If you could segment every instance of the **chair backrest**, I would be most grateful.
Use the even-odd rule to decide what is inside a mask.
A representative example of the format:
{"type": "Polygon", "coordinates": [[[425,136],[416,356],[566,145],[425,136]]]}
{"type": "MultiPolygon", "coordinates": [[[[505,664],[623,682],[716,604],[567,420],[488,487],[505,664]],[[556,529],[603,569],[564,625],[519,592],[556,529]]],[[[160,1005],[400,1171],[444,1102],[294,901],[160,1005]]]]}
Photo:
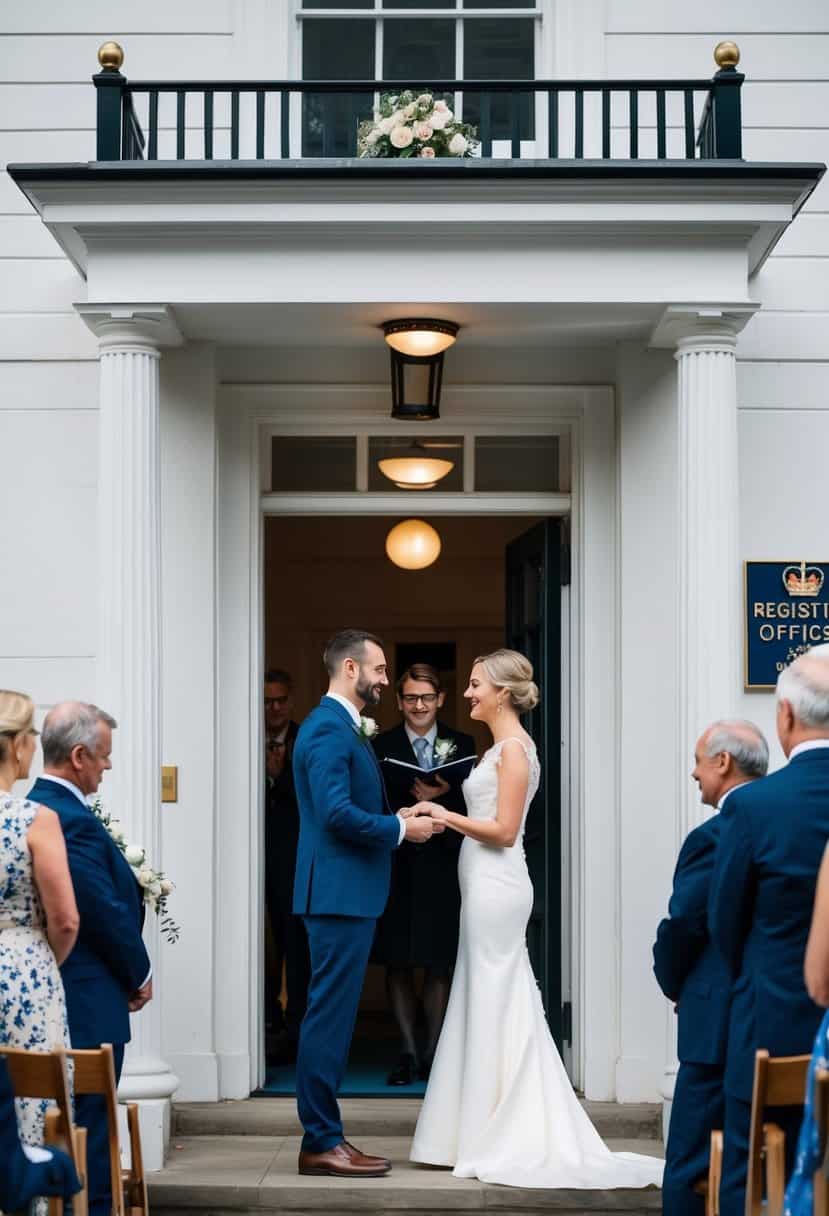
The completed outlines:
{"type": "Polygon", "coordinates": [[[71,1114],[70,1091],[65,1050],[57,1047],[53,1052],[38,1052],[12,1047],[0,1047],[0,1052],[6,1060],[11,1081],[16,1097],[50,1099],[55,1101],[64,1116],[71,1114]]]}
{"type": "Polygon", "coordinates": [[[117,1088],[112,1045],[105,1044],[96,1049],[73,1049],[67,1053],[74,1066],[73,1084],[76,1095],[98,1094],[104,1097],[107,1114],[111,1182],[114,1216],[123,1216],[123,1189],[121,1173],[117,1107],[117,1088]]]}
{"type": "Polygon", "coordinates": [[[746,1212],[753,1216],[759,1216],[762,1204],[763,1191],[764,1111],[769,1106],[803,1106],[805,1101],[806,1082],[811,1055],[772,1058],[767,1050],[757,1050],[755,1057],[755,1065],[749,1143],[749,1153],[747,1176],[746,1212]]]}
{"type": "Polygon", "coordinates": [[[817,1126],[820,1161],[814,1175],[814,1216],[829,1216],[829,1182],[826,1175],[827,1161],[827,1146],[829,1142],[829,1071],[819,1068],[815,1074],[815,1082],[813,1104],[814,1118],[817,1126]]]}

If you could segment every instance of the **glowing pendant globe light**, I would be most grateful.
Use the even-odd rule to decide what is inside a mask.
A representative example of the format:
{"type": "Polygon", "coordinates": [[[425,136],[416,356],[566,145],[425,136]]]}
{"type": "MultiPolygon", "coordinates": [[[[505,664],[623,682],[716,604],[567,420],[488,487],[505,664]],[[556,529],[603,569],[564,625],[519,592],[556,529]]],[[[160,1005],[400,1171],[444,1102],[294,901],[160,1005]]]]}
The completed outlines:
{"type": "Polygon", "coordinates": [[[427,522],[417,519],[408,519],[397,524],[389,532],[386,539],[386,554],[397,567],[408,570],[418,570],[425,569],[436,561],[441,551],[441,540],[437,531],[427,522]]]}
{"type": "Polygon", "coordinates": [[[409,449],[409,455],[401,457],[391,457],[378,461],[378,467],[383,475],[393,482],[397,488],[408,490],[432,489],[443,478],[449,474],[454,467],[454,461],[429,456],[424,448],[419,443],[413,443],[409,449]]]}

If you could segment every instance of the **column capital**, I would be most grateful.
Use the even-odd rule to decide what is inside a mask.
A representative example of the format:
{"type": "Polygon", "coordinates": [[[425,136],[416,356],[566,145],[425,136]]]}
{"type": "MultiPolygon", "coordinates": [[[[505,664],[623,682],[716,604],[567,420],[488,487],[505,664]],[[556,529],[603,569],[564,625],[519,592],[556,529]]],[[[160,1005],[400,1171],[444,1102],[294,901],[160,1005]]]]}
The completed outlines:
{"type": "Polygon", "coordinates": [[[735,351],[737,336],[758,309],[759,305],[748,302],[737,304],[683,304],[669,305],[663,312],[651,334],[649,344],[651,348],[673,349],[679,354],[703,350],[720,350],[735,351]]]}
{"type": "Polygon", "coordinates": [[[171,307],[163,304],[90,304],[84,303],[75,305],[76,311],[98,339],[102,353],[114,351],[131,351],[158,355],[161,347],[182,345],[184,341],[171,307]]]}

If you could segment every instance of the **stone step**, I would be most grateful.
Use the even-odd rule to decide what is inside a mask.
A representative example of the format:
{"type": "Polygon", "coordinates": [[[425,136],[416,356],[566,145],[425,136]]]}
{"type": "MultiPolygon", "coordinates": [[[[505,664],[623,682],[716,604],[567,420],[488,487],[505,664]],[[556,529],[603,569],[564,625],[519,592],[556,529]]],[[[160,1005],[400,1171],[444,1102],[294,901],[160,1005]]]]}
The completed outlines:
{"type": "MultiPolygon", "coordinates": [[[[376,1214],[406,1211],[414,1216],[435,1216],[457,1212],[498,1212],[499,1216],[517,1216],[528,1211],[566,1213],[626,1213],[637,1216],[661,1210],[661,1193],[656,1187],[636,1190],[544,1190],[488,1185],[475,1180],[455,1179],[448,1170],[413,1165],[408,1161],[409,1137],[377,1136],[361,1147],[388,1156],[393,1162],[392,1174],[382,1179],[359,1180],[301,1177],[296,1172],[299,1136],[213,1135],[175,1136],[165,1170],[149,1176],[149,1197],[152,1216],[179,1216],[196,1209],[211,1216],[236,1216],[240,1213],[280,1212],[280,1216],[297,1216],[325,1211],[326,1216],[352,1216],[356,1211],[376,1214]]],[[[662,1156],[662,1145],[655,1140],[608,1140],[611,1148],[662,1156]]]]}
{"type": "MultiPolygon", "coordinates": [[[[300,1132],[294,1098],[252,1098],[244,1100],[213,1103],[179,1103],[174,1106],[174,1134],[185,1137],[226,1135],[245,1136],[295,1136],[300,1132]]],[[[389,1097],[377,1099],[344,1098],[340,1102],[344,1125],[350,1138],[356,1140],[370,1136],[412,1137],[422,1099],[389,1097]]],[[[662,1107],[658,1104],[620,1104],[583,1101],[583,1105],[602,1138],[658,1140],[662,1137],[662,1107]]]]}

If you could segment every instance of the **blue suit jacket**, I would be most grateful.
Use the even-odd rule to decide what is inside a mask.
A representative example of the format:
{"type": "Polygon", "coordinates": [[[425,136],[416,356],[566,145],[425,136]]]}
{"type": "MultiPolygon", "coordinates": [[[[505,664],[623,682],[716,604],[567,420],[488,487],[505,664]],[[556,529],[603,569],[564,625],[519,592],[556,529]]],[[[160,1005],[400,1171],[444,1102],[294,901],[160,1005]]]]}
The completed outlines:
{"type": "Polygon", "coordinates": [[[720,845],[713,874],[709,906],[709,930],[736,980],[733,988],[725,1080],[726,1091],[748,1102],[751,1097],[755,1050],[766,1047],[772,1055],[809,1054],[823,1011],[810,1000],[803,979],[805,948],[810,926],[818,870],[829,835],[829,748],[800,753],[783,769],[733,792],[723,810],[720,845]]]}
{"type": "Polygon", "coordinates": [[[30,801],[52,808],[58,814],[66,843],[70,871],[80,915],[80,927],[76,945],[62,967],[71,1042],[74,1048],[94,1047],[103,1043],[122,1044],[130,1040],[128,999],[144,983],[150,971],[150,960],[141,937],[144,913],[143,895],[130,867],[103,826],[68,788],[41,776],[29,794],[30,801]]]}
{"type": "Polygon", "coordinates": [[[294,893],[294,913],[376,918],[383,912],[389,893],[391,854],[398,844],[400,825],[388,806],[379,766],[371,744],[362,738],[344,707],[327,695],[300,727],[294,749],[293,764],[300,825],[294,893]]]}
{"type": "Polygon", "coordinates": [[[668,917],[660,922],[653,950],[655,976],[664,994],[678,1005],[678,1056],[679,1062],[724,1065],[730,1003],[731,976],[724,959],[710,941],[707,924],[707,909],[710,885],[721,825],[720,816],[716,815],[691,831],[682,846],[675,870],[668,917]]]}

